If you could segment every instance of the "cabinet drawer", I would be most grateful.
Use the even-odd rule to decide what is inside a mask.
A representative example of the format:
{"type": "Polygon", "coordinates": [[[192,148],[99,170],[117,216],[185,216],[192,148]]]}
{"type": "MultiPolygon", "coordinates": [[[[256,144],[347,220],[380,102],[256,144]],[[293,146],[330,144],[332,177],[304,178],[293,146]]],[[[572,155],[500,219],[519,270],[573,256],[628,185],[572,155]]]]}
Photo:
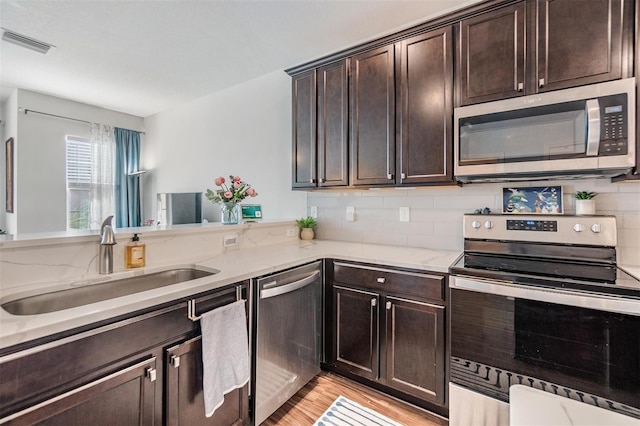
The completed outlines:
{"type": "Polygon", "coordinates": [[[333,264],[333,278],[334,282],[360,287],[368,288],[389,293],[397,293],[402,295],[435,300],[444,300],[444,290],[445,276],[426,273],[398,271],[381,267],[359,265],[335,261],[333,264]]]}

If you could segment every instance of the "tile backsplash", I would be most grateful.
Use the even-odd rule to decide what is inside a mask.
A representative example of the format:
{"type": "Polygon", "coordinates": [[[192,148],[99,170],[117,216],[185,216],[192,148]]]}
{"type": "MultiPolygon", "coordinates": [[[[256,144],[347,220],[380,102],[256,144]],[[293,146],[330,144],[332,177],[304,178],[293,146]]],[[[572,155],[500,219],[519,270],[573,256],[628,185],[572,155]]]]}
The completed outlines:
{"type": "Polygon", "coordinates": [[[597,214],[617,216],[618,238],[618,262],[625,265],[640,265],[640,183],[611,183],[605,179],[591,179],[544,182],[472,184],[462,186],[432,187],[409,189],[401,188],[337,191],[333,190],[308,192],[307,197],[307,210],[317,206],[318,220],[316,237],[322,239],[451,250],[462,250],[462,215],[487,206],[494,213],[502,213],[502,187],[544,186],[562,186],[564,213],[570,215],[575,214],[575,201],[572,194],[584,190],[597,192],[596,203],[597,214]],[[400,207],[410,207],[410,222],[399,222],[400,207]],[[349,205],[355,207],[355,221],[346,221],[346,209],[349,205]]]}

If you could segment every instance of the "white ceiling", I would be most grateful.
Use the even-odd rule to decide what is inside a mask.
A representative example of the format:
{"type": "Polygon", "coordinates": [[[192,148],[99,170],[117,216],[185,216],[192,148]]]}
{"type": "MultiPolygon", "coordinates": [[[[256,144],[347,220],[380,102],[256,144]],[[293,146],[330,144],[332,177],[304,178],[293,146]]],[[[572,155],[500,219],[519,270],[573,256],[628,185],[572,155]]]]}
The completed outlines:
{"type": "Polygon", "coordinates": [[[95,1],[85,0],[0,0],[0,27],[57,46],[45,55],[2,41],[0,45],[0,100],[4,101],[14,88],[26,89],[145,117],[225,88],[271,72],[288,68],[414,24],[479,0],[430,0],[286,1],[176,0],[162,1],[112,0],[95,1]]]}

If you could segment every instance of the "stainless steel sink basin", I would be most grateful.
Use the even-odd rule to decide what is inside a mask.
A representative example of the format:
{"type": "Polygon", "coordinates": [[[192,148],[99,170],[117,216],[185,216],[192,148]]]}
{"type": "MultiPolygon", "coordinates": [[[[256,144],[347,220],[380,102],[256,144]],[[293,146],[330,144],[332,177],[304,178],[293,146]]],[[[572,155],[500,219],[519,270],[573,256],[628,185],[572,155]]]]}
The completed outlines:
{"type": "Polygon", "coordinates": [[[14,315],[34,315],[48,313],[80,306],[132,294],[213,275],[221,271],[212,269],[208,270],[203,270],[192,268],[180,268],[142,275],[134,276],[90,285],[31,296],[4,303],[1,308],[14,315]]]}

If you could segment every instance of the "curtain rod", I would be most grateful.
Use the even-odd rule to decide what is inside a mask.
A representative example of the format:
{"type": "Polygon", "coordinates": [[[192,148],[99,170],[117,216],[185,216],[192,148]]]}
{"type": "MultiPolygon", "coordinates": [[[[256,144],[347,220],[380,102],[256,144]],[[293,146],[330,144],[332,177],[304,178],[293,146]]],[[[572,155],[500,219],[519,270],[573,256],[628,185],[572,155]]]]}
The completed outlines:
{"type": "MultiPolygon", "coordinates": [[[[19,111],[23,109],[25,116],[29,113],[34,113],[47,116],[63,119],[79,122],[91,125],[93,123],[88,121],[69,117],[53,114],[34,110],[30,109],[25,109],[19,108],[19,111]]],[[[132,130],[141,134],[146,134],[146,133],[142,131],[132,130]]]]}

